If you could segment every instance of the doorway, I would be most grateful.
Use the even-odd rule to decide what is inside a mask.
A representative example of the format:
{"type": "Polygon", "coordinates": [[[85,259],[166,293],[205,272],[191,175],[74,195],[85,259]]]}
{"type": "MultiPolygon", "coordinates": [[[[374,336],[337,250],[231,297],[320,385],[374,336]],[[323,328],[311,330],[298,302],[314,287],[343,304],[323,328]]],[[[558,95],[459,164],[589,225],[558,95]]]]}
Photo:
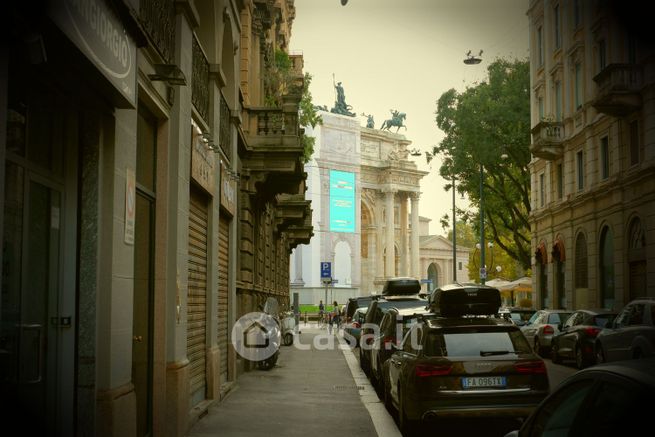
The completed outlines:
{"type": "Polygon", "coordinates": [[[76,333],[75,306],[77,255],[76,209],[77,205],[76,168],[77,115],[67,100],[52,87],[40,83],[26,71],[10,71],[7,117],[6,159],[2,166],[5,186],[3,210],[2,261],[2,291],[0,297],[0,411],[15,421],[20,421],[23,433],[31,435],[70,435],[73,431],[75,337],[76,333]]]}
{"type": "Polygon", "coordinates": [[[137,402],[137,437],[152,436],[153,350],[153,339],[154,270],[155,234],[156,156],[157,121],[141,104],[138,111],[137,128],[136,198],[135,213],[133,327],[132,376],[137,402]]]}

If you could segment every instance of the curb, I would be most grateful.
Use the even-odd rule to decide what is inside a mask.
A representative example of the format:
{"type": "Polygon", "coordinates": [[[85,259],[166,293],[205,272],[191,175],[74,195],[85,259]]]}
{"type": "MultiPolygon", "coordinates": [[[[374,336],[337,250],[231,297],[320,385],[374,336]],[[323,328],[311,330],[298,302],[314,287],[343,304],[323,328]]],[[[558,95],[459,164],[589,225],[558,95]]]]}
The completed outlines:
{"type": "Polygon", "coordinates": [[[385,407],[383,402],[379,399],[375,390],[362,370],[350,347],[342,337],[337,335],[340,347],[343,353],[356,385],[364,388],[358,391],[360,395],[360,399],[368,411],[376,431],[378,437],[402,437],[396,425],[394,420],[385,407]]]}

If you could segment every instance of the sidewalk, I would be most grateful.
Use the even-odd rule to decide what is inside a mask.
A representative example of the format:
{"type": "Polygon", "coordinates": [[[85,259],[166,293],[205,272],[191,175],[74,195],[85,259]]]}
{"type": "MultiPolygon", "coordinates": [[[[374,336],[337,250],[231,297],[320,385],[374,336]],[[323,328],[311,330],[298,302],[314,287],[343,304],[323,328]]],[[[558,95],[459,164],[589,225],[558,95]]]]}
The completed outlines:
{"type": "Polygon", "coordinates": [[[350,349],[344,351],[337,347],[331,348],[325,347],[331,340],[338,344],[344,341],[334,336],[315,337],[327,331],[307,327],[302,324],[300,342],[307,350],[302,350],[296,346],[282,346],[277,366],[268,371],[254,370],[241,375],[237,382],[237,387],[224,401],[210,408],[208,415],[201,419],[190,431],[188,437],[229,436],[275,436],[332,437],[336,435],[365,437],[400,436],[395,425],[358,366],[357,362],[350,349]],[[313,345],[315,340],[321,340],[316,349],[313,345]],[[371,417],[375,417],[375,426],[371,417]]]}

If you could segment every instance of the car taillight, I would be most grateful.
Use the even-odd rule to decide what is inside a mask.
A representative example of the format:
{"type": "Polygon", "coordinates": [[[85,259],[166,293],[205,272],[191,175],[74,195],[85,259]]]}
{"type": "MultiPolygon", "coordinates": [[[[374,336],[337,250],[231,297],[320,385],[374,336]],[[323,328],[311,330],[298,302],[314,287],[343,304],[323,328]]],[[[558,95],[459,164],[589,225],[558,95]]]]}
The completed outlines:
{"type": "Polygon", "coordinates": [[[543,329],[543,334],[546,335],[550,335],[554,334],[554,328],[550,325],[545,325],[543,329]]]}
{"type": "Polygon", "coordinates": [[[450,374],[453,365],[447,364],[445,365],[417,365],[415,368],[415,373],[417,377],[442,376],[450,374]]]}
{"type": "Polygon", "coordinates": [[[600,328],[594,327],[588,327],[584,329],[585,334],[590,337],[596,337],[599,332],[600,332],[600,328]]]}
{"type": "Polygon", "coordinates": [[[353,327],[356,328],[360,328],[361,326],[359,322],[353,322],[353,327]]]}
{"type": "Polygon", "coordinates": [[[529,361],[516,363],[514,366],[517,371],[522,374],[546,374],[546,367],[544,362],[540,360],[536,361],[529,361]]]}

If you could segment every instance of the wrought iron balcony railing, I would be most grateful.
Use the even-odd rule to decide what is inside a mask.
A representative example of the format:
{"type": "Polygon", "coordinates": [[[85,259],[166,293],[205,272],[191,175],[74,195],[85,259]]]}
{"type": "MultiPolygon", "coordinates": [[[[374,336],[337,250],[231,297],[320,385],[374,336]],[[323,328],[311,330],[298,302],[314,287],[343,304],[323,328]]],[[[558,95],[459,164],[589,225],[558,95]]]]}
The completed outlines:
{"type": "Polygon", "coordinates": [[[175,9],[174,0],[140,0],[139,12],[139,16],[145,30],[154,45],[166,63],[170,65],[173,61],[175,34],[175,9]]]}
{"type": "Polygon", "coordinates": [[[202,118],[209,124],[209,62],[196,36],[194,34],[192,46],[192,103],[202,118]]]}

